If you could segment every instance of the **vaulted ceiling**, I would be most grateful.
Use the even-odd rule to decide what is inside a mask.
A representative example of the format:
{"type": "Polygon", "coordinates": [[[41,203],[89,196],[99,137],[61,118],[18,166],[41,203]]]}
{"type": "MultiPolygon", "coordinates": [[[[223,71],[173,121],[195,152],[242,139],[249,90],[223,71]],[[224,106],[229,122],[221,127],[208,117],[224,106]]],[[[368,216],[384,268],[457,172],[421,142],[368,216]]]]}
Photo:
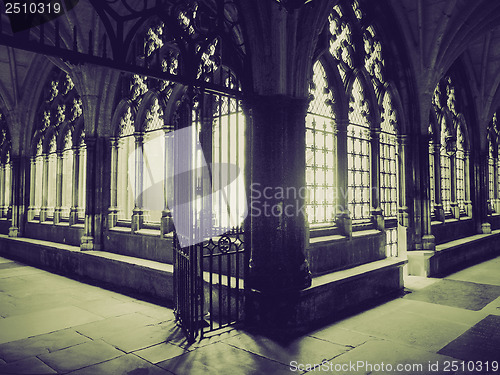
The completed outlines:
{"type": "MultiPolygon", "coordinates": [[[[430,107],[430,99],[435,86],[439,80],[457,59],[461,59],[466,66],[471,82],[471,87],[481,125],[487,123],[500,104],[500,1],[480,0],[386,0],[396,20],[404,42],[420,97],[420,103],[427,103],[430,107]]],[[[40,61],[44,60],[43,56],[9,47],[0,46],[0,107],[12,110],[30,88],[30,81],[38,77],[40,61]]],[[[77,26],[84,30],[92,29],[94,33],[93,43],[98,47],[99,39],[98,34],[103,32],[104,25],[97,17],[90,0],[80,0],[77,7],[62,17],[64,25],[60,27],[67,45],[73,42],[70,30],[77,26]]],[[[255,0],[234,0],[244,10],[255,0]]],[[[9,24],[5,14],[1,14],[4,29],[9,24]]],[[[78,45],[88,48],[85,37],[80,39],[78,45]]],[[[423,105],[420,113],[425,114],[428,108],[423,105]]],[[[215,2],[207,0],[208,6],[214,7],[215,2]]],[[[327,0],[312,0],[311,5],[316,1],[324,2],[327,0]]]]}

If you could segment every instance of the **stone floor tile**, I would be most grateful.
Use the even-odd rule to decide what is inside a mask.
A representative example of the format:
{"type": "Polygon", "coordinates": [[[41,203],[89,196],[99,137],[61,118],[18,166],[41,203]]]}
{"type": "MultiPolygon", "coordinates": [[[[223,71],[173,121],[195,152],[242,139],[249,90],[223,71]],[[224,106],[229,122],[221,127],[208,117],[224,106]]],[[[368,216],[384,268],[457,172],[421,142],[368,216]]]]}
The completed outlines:
{"type": "Polygon", "coordinates": [[[497,270],[500,269],[500,257],[497,257],[488,261],[478,264],[457,272],[446,277],[446,279],[474,282],[476,283],[494,285],[500,286],[500,272],[497,270]]]}
{"type": "Polygon", "coordinates": [[[146,302],[145,301],[135,300],[134,302],[138,304],[138,311],[145,315],[158,319],[162,321],[166,321],[175,319],[174,313],[172,309],[165,307],[146,302]]]}
{"type": "Polygon", "coordinates": [[[321,373],[339,374],[340,373],[352,375],[363,374],[378,374],[385,375],[389,374],[422,375],[450,375],[454,373],[445,370],[446,361],[451,361],[453,358],[433,353],[417,348],[383,340],[379,341],[369,341],[362,345],[346,353],[339,356],[325,364],[322,365],[330,371],[322,371],[321,373]],[[397,368],[398,365],[403,367],[397,368]]]}
{"type": "Polygon", "coordinates": [[[415,314],[403,311],[399,311],[385,314],[375,319],[346,321],[341,328],[346,328],[361,333],[377,337],[382,339],[391,340],[409,345],[413,345],[435,352],[456,338],[468,329],[469,325],[444,320],[430,315],[415,314]]]}
{"type": "Polygon", "coordinates": [[[276,375],[290,375],[289,367],[258,355],[233,347],[222,342],[219,342],[199,348],[177,357],[158,363],[159,366],[177,375],[240,375],[265,375],[269,374],[276,375]]]}
{"type": "Polygon", "coordinates": [[[103,340],[112,345],[127,353],[141,349],[164,342],[167,340],[170,325],[175,324],[171,321],[163,324],[158,324],[145,326],[133,329],[122,330],[103,336],[103,340]]]}
{"type": "Polygon", "coordinates": [[[81,344],[65,349],[37,356],[42,360],[42,361],[59,372],[68,372],[99,363],[121,356],[123,353],[115,348],[99,340],[81,344]]]}
{"type": "Polygon", "coordinates": [[[352,348],[307,336],[285,343],[280,343],[265,337],[244,333],[235,337],[224,340],[224,343],[241,349],[279,362],[288,366],[291,361],[313,361],[319,364],[322,360],[333,358],[351,349],[352,348]]]}
{"type": "Polygon", "coordinates": [[[133,313],[115,317],[105,318],[100,320],[74,327],[76,331],[94,339],[97,339],[123,332],[137,328],[144,327],[150,324],[157,324],[158,320],[142,314],[140,313],[133,313]]]}
{"type": "Polygon", "coordinates": [[[25,358],[59,350],[90,341],[87,337],[81,335],[71,329],[67,329],[36,336],[16,341],[0,344],[0,358],[1,358],[8,362],[16,361],[25,358]]]}
{"type": "Polygon", "coordinates": [[[57,307],[61,307],[73,305],[79,301],[74,297],[60,293],[55,293],[44,292],[40,293],[35,293],[19,298],[12,298],[1,305],[0,310],[6,317],[12,316],[40,311],[57,307]]]}
{"type": "Polygon", "coordinates": [[[328,341],[337,344],[345,346],[356,347],[370,340],[376,339],[374,337],[349,330],[344,328],[338,327],[334,324],[315,331],[309,334],[309,336],[328,341]]]}
{"type": "Polygon", "coordinates": [[[206,333],[203,339],[199,340],[199,339],[194,342],[188,342],[185,334],[181,327],[174,323],[170,325],[167,335],[166,341],[170,343],[178,346],[188,350],[191,350],[202,347],[219,342],[224,341],[227,339],[240,335],[243,332],[232,327],[227,327],[223,329],[208,333],[206,333]]]}
{"type": "Polygon", "coordinates": [[[53,374],[58,373],[39,359],[35,357],[31,357],[25,359],[3,365],[0,365],[0,374],[34,374],[38,375],[53,374]]]}
{"type": "Polygon", "coordinates": [[[171,373],[151,364],[132,354],[128,354],[105,362],[87,367],[68,373],[68,375],[135,375],[133,374],[142,375],[171,375],[171,373]]]}
{"type": "Polygon", "coordinates": [[[424,316],[431,316],[436,319],[439,319],[469,326],[469,327],[475,324],[485,316],[485,314],[474,311],[456,307],[431,303],[422,301],[412,300],[407,300],[410,302],[401,311],[401,313],[408,312],[424,316]]]}
{"type": "Polygon", "coordinates": [[[60,307],[27,314],[17,315],[0,320],[0,343],[4,343],[59,330],[73,326],[101,320],[103,318],[79,308],[71,306],[60,307]]]}
{"type": "Polygon", "coordinates": [[[43,273],[44,271],[31,267],[26,266],[24,267],[20,267],[8,269],[5,269],[0,272],[0,279],[14,277],[18,276],[31,275],[43,273]]]}
{"type": "Polygon", "coordinates": [[[80,303],[76,303],[75,305],[95,314],[101,316],[105,318],[124,315],[140,311],[144,307],[134,302],[125,302],[112,298],[101,298],[93,300],[80,303]]]}
{"type": "Polygon", "coordinates": [[[161,343],[144,349],[132,352],[136,355],[154,364],[170,359],[188,352],[187,350],[175,345],[168,343],[161,343]]]}

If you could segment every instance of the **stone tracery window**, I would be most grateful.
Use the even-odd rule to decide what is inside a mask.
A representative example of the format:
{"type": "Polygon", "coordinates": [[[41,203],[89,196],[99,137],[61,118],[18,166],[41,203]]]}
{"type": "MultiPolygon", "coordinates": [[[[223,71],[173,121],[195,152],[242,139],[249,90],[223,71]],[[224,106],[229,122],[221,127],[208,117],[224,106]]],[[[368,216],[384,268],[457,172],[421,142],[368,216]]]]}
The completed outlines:
{"type": "Polygon", "coordinates": [[[61,71],[54,71],[46,86],[45,95],[40,104],[37,122],[34,129],[30,175],[30,205],[28,215],[29,220],[51,221],[55,223],[66,222],[72,225],[83,221],[85,192],[85,155],[82,156],[83,118],[82,103],[70,76],[61,71]],[[80,179],[75,179],[75,174],[81,175],[80,179]],[[74,134],[78,134],[82,137],[75,139],[74,134]],[[81,161],[76,164],[77,154],[81,161]]]}
{"type": "Polygon", "coordinates": [[[310,90],[311,100],[306,117],[306,185],[309,193],[307,208],[307,213],[310,224],[329,223],[334,222],[337,190],[336,181],[336,148],[335,125],[335,114],[333,108],[333,96],[330,90],[322,64],[318,61],[314,66],[313,79],[310,90]]]}
{"type": "MultiPolygon", "coordinates": [[[[432,109],[439,123],[438,129],[439,139],[434,141],[439,142],[439,151],[430,142],[430,148],[439,153],[439,159],[434,158],[430,166],[431,177],[435,185],[435,178],[439,178],[440,187],[439,191],[434,191],[435,201],[441,204],[442,214],[438,209],[435,213],[439,221],[448,218],[457,218],[470,215],[469,207],[470,203],[468,160],[469,150],[466,121],[460,112],[455,93],[455,84],[450,76],[445,76],[436,87],[432,101],[432,109]]],[[[488,173],[494,175],[494,159],[490,157],[490,164],[488,173]]],[[[431,204],[434,203],[431,196],[431,204]]]]}
{"type": "Polygon", "coordinates": [[[370,128],[371,126],[369,118],[370,111],[364,89],[359,78],[355,79],[350,97],[349,114],[349,124],[347,128],[348,177],[348,185],[349,207],[353,220],[366,219],[370,219],[370,160],[371,156],[370,137],[370,128]]]}
{"type": "Polygon", "coordinates": [[[9,218],[11,208],[12,184],[12,170],[10,157],[11,149],[11,142],[7,125],[6,119],[3,113],[0,112],[0,218],[9,218]]]}

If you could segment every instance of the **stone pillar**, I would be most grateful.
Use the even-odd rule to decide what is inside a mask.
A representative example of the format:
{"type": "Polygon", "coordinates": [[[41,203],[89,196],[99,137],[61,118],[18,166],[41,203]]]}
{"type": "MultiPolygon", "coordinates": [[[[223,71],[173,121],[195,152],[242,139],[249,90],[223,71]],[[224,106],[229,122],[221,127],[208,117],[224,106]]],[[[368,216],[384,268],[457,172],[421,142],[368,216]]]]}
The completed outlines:
{"type": "Polygon", "coordinates": [[[26,188],[25,183],[26,173],[26,169],[30,162],[28,157],[16,156],[12,156],[11,161],[12,171],[11,175],[12,183],[12,193],[11,197],[12,201],[12,209],[11,226],[9,229],[9,237],[17,237],[22,235],[24,228],[25,216],[25,198],[26,188]]]}
{"type": "MultiPolygon", "coordinates": [[[[418,160],[418,167],[416,172],[418,173],[418,183],[419,189],[415,189],[416,199],[419,205],[419,209],[416,213],[415,221],[416,229],[417,230],[414,248],[408,250],[435,250],[435,239],[432,234],[431,221],[430,196],[429,159],[429,139],[428,135],[417,135],[418,160]]],[[[436,182],[435,187],[440,189],[440,176],[435,174],[435,178],[436,182]]],[[[436,201],[440,196],[440,192],[436,189],[436,201]]],[[[439,150],[436,157],[436,151],[434,157],[439,159],[439,150]]],[[[435,168],[436,172],[440,168],[435,168]]],[[[442,205],[440,209],[442,210],[442,205]]]]}
{"type": "Polygon", "coordinates": [[[348,171],[347,136],[347,131],[348,121],[339,121],[337,125],[337,152],[336,156],[337,164],[337,188],[336,197],[337,201],[336,214],[336,224],[339,229],[341,234],[349,238],[352,236],[352,221],[349,210],[348,195],[348,171]]]}
{"type": "Polygon", "coordinates": [[[30,171],[29,169],[30,175],[29,196],[28,219],[29,220],[33,220],[35,216],[36,209],[37,209],[35,200],[36,194],[35,195],[36,189],[36,157],[32,157],[30,160],[30,171]]]}
{"type": "Polygon", "coordinates": [[[110,206],[108,209],[108,228],[112,228],[116,225],[118,218],[117,188],[118,182],[118,170],[117,172],[118,164],[118,154],[119,140],[113,136],[110,140],[111,162],[111,167],[110,190],[110,206]]]}
{"type": "Polygon", "coordinates": [[[432,143],[433,150],[434,162],[434,187],[435,195],[434,214],[438,220],[444,222],[445,218],[444,208],[442,204],[441,187],[441,167],[440,169],[441,161],[441,147],[439,143],[432,143]]]}
{"type": "Polygon", "coordinates": [[[408,227],[409,225],[409,209],[407,203],[407,183],[412,180],[407,175],[408,169],[406,165],[407,161],[408,141],[408,137],[405,135],[399,135],[398,138],[398,190],[399,188],[398,195],[399,200],[398,215],[398,221],[401,226],[408,227]]]}
{"type": "Polygon", "coordinates": [[[377,229],[383,231],[385,228],[385,223],[384,218],[380,204],[380,132],[380,128],[372,128],[371,131],[371,202],[371,218],[376,230],[377,229]]]}
{"type": "Polygon", "coordinates": [[[45,154],[43,157],[42,183],[42,203],[40,211],[40,222],[46,221],[48,214],[48,195],[49,193],[48,188],[49,158],[49,154],[45,154]]]}
{"type": "Polygon", "coordinates": [[[480,152],[479,159],[475,164],[475,187],[476,185],[475,194],[475,206],[477,206],[475,211],[477,219],[476,221],[477,231],[479,233],[487,234],[491,233],[491,225],[488,220],[488,192],[489,188],[488,181],[488,177],[489,173],[488,168],[488,156],[487,152],[480,152]]]}
{"type": "Polygon", "coordinates": [[[143,195],[142,196],[143,188],[143,139],[144,137],[142,133],[135,133],[135,205],[132,216],[132,221],[131,225],[132,233],[139,231],[142,227],[144,222],[143,195]]]}
{"type": "Polygon", "coordinates": [[[457,182],[456,159],[456,153],[450,156],[450,184],[451,200],[450,204],[453,217],[459,220],[460,216],[460,211],[458,206],[457,195],[457,182]]]}
{"type": "Polygon", "coordinates": [[[1,162],[0,167],[0,218],[4,218],[4,209],[6,204],[5,200],[6,184],[6,176],[7,178],[6,168],[7,166],[1,162]]]}
{"type": "Polygon", "coordinates": [[[74,147],[73,148],[73,168],[72,175],[73,173],[72,180],[73,183],[72,188],[72,205],[70,209],[69,225],[75,225],[78,221],[78,210],[79,194],[82,194],[82,192],[79,192],[79,188],[80,156],[80,149],[79,145],[74,147]]]}
{"type": "Polygon", "coordinates": [[[102,231],[103,215],[107,213],[107,207],[103,208],[103,193],[104,186],[103,182],[104,176],[104,166],[108,161],[105,152],[105,142],[104,138],[92,136],[85,136],[85,143],[87,148],[86,179],[86,199],[84,233],[81,239],[81,250],[100,250],[102,246],[102,231]]]}
{"type": "Polygon", "coordinates": [[[55,200],[54,219],[54,224],[58,224],[61,220],[62,214],[62,187],[64,182],[63,179],[63,155],[62,151],[58,150],[56,155],[57,159],[56,164],[56,189],[55,200]]]}
{"type": "Polygon", "coordinates": [[[471,180],[470,165],[470,153],[467,149],[464,154],[465,162],[464,171],[465,187],[464,185],[465,191],[465,202],[466,212],[468,217],[472,216],[472,212],[471,189],[471,183],[470,178],[471,180]]]}
{"type": "Polygon", "coordinates": [[[249,155],[247,159],[251,186],[249,223],[250,247],[251,252],[250,267],[247,282],[251,288],[267,295],[299,290],[310,286],[311,278],[305,256],[305,217],[304,213],[305,195],[305,117],[308,100],[277,95],[275,96],[258,96],[251,102],[249,110],[252,123],[247,126],[247,151],[249,155]],[[280,190],[287,193],[279,194],[280,190]]]}
{"type": "Polygon", "coordinates": [[[165,152],[164,181],[164,207],[161,218],[160,227],[161,236],[164,237],[169,233],[171,233],[174,229],[172,214],[169,208],[169,204],[173,204],[174,194],[174,188],[173,181],[166,176],[171,176],[174,174],[172,173],[174,166],[174,159],[173,151],[169,145],[170,142],[169,139],[172,135],[170,127],[165,127],[164,130],[165,152]]]}

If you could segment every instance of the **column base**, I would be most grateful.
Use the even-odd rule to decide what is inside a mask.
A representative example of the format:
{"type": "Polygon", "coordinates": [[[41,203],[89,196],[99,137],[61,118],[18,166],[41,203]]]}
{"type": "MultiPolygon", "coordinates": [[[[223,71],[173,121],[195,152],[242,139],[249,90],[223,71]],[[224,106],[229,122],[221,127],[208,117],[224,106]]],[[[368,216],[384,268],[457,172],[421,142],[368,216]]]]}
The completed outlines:
{"type": "Polygon", "coordinates": [[[95,243],[95,241],[94,237],[90,236],[82,236],[80,244],[80,249],[84,251],[99,250],[99,248],[98,244],[95,243]]]}
{"type": "Polygon", "coordinates": [[[385,229],[385,222],[383,214],[381,209],[373,209],[371,212],[371,220],[377,230],[384,231],[385,229]]]}
{"type": "Polygon", "coordinates": [[[8,236],[11,237],[19,237],[20,235],[20,229],[18,227],[14,227],[14,226],[9,228],[9,232],[8,236]]]}
{"type": "Polygon", "coordinates": [[[436,251],[435,250],[435,245],[436,247],[435,241],[435,237],[432,235],[424,235],[422,238],[422,250],[436,251]]]}
{"type": "Polygon", "coordinates": [[[164,237],[169,233],[173,232],[174,230],[174,225],[172,215],[170,210],[164,210],[163,212],[162,210],[162,215],[161,219],[160,228],[161,236],[164,237]]]}
{"type": "Polygon", "coordinates": [[[70,210],[69,217],[69,225],[71,226],[77,224],[78,220],[78,210],[76,207],[72,207],[70,210]]]}
{"type": "Polygon", "coordinates": [[[138,231],[143,227],[144,219],[144,210],[134,209],[133,214],[131,220],[131,229],[132,233],[134,233],[138,231]]]}
{"type": "Polygon", "coordinates": [[[337,215],[336,220],[337,227],[339,228],[341,235],[351,238],[352,236],[352,220],[350,216],[349,212],[344,212],[337,215]]]}
{"type": "Polygon", "coordinates": [[[489,223],[482,223],[481,226],[481,233],[484,234],[491,234],[491,224],[489,223]]]}
{"type": "Polygon", "coordinates": [[[445,214],[444,209],[442,205],[435,205],[434,207],[435,215],[438,221],[444,222],[445,220],[445,214]]]}
{"type": "Polygon", "coordinates": [[[54,224],[58,224],[61,220],[62,214],[62,209],[61,207],[57,207],[54,212],[54,216],[53,220],[54,224]]]}
{"type": "Polygon", "coordinates": [[[405,227],[409,227],[409,218],[408,207],[400,207],[398,210],[398,221],[401,226],[405,227]]]}
{"type": "Polygon", "coordinates": [[[115,207],[110,207],[108,210],[107,221],[108,219],[107,225],[108,229],[115,227],[117,223],[118,219],[118,215],[119,209],[115,207]]]}

